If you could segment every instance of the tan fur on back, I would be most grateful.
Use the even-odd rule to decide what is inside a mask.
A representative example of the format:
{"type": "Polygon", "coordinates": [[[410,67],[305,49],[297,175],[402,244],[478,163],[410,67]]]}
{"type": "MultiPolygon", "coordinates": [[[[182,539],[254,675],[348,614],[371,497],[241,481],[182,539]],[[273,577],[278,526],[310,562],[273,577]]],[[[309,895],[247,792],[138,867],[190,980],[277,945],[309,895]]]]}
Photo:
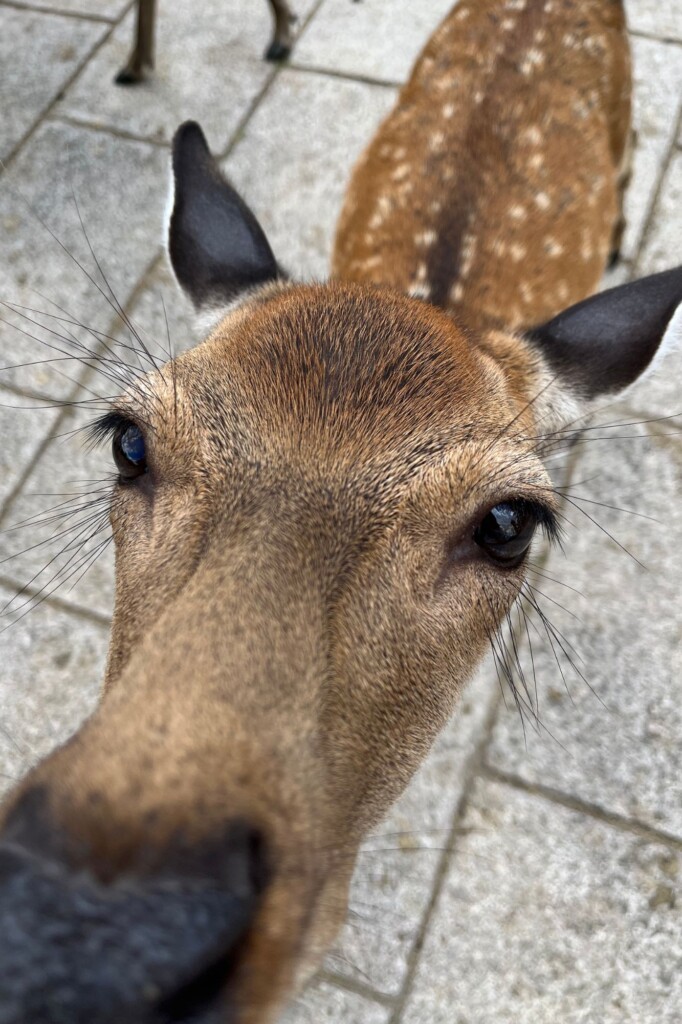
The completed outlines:
{"type": "Polygon", "coordinates": [[[513,327],[536,324],[595,290],[606,263],[618,210],[618,176],[628,137],[630,109],[629,59],[622,3],[610,0],[462,0],[428,43],[391,113],[358,164],[346,198],[335,246],[333,273],[343,279],[389,285],[465,316],[475,326],[497,321],[513,327]]]}

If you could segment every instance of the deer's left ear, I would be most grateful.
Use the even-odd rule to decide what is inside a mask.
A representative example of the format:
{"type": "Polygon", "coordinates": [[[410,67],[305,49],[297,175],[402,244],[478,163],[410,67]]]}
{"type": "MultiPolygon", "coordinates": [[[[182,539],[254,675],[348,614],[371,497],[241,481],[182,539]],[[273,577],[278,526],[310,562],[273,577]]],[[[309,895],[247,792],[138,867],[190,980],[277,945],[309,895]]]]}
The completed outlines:
{"type": "Polygon", "coordinates": [[[174,198],[169,230],[169,255],[177,280],[199,311],[225,306],[235,300],[245,290],[278,277],[278,266],[266,237],[255,216],[223,175],[209,148],[200,126],[195,122],[186,122],[176,132],[173,142],[173,166],[174,198]]]}
{"type": "Polygon", "coordinates": [[[590,399],[624,390],[638,378],[652,363],[669,330],[681,326],[671,324],[677,308],[682,302],[682,266],[598,294],[566,310],[547,323],[527,333],[527,340],[541,352],[558,381],[579,397],[590,399]]]}

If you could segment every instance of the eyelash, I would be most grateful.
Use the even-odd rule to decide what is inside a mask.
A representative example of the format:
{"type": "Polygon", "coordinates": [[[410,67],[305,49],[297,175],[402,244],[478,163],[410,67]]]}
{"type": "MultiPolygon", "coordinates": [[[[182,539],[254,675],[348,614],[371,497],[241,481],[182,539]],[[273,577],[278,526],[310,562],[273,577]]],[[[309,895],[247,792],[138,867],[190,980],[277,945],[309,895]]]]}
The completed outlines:
{"type": "Polygon", "coordinates": [[[111,442],[117,433],[122,432],[128,427],[137,425],[131,418],[117,411],[113,410],[94,421],[88,428],[88,437],[93,447],[99,447],[108,442],[111,442]]]}
{"type": "Polygon", "coordinates": [[[523,497],[515,500],[523,503],[536,519],[538,526],[542,528],[545,536],[550,543],[554,543],[559,541],[562,533],[562,529],[558,514],[555,510],[542,502],[532,499],[523,497]]]}

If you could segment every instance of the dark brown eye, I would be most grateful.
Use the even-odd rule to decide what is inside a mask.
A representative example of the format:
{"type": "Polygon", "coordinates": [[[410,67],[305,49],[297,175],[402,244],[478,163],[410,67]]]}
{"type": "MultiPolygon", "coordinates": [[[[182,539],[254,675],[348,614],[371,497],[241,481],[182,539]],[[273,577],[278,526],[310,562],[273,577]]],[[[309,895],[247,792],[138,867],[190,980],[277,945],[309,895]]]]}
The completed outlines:
{"type": "Polygon", "coordinates": [[[145,442],[141,429],[134,424],[129,422],[121,424],[113,437],[112,448],[113,455],[119,474],[120,482],[127,483],[141,476],[147,471],[145,442]]]}
{"type": "Polygon", "coordinates": [[[496,563],[506,566],[514,566],[519,564],[528,550],[541,517],[533,504],[522,500],[499,503],[489,511],[474,532],[474,540],[496,563]]]}

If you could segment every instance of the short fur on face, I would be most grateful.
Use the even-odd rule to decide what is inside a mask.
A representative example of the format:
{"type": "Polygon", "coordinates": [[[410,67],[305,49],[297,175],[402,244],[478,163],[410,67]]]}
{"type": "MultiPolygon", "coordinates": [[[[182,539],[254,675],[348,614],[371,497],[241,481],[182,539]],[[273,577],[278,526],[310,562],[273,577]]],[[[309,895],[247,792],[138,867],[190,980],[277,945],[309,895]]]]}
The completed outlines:
{"type": "MultiPolygon", "coordinates": [[[[396,200],[363,268],[351,266],[366,245],[362,196],[403,182],[380,149],[397,125],[431,115],[432,72],[462,56],[452,39],[471,18],[467,54],[481,54],[474,74],[488,75],[489,103],[511,148],[524,114],[508,97],[527,96],[531,42],[550,62],[554,13],[564,23],[579,16],[572,0],[487,0],[459,5],[424,52],[412,82],[357,173],[341,224],[335,269],[348,280],[306,286],[287,282],[254,215],[222,175],[197,124],[182,125],[174,140],[175,199],[168,246],[176,275],[199,311],[219,321],[206,340],[116,400],[102,431],[135,427],[145,440],[145,471],[115,485],[110,506],[116,549],[116,604],[104,695],[98,709],[77,735],[30,774],[3,809],[14,831],[27,799],[42,793],[37,834],[69,872],[93,875],[105,885],[159,875],[180,861],[181,871],[233,823],[247,823],[261,841],[266,861],[257,913],[221,976],[237,1024],[266,1024],[324,953],[345,915],[348,885],[359,843],[406,786],[522,587],[529,546],[505,558],[506,543],[553,527],[558,501],[541,457],[545,440],[575,423],[593,398],[625,388],[648,367],[682,297],[681,268],[585,300],[604,261],[615,219],[618,153],[629,89],[620,4],[594,0],[580,9],[582,20],[598,19],[601,35],[575,25],[584,76],[604,46],[613,48],[604,74],[612,85],[590,106],[586,160],[608,161],[610,201],[590,220],[590,255],[573,275],[569,259],[561,263],[574,306],[560,312],[555,291],[506,320],[513,290],[523,293],[524,263],[473,261],[464,276],[459,220],[466,206],[482,254],[500,250],[495,201],[451,192],[435,156],[413,180],[419,215],[427,196],[449,208],[441,241],[458,234],[451,266],[442,265],[433,304],[409,294],[418,249],[438,240],[405,234],[405,204],[396,200]],[[516,78],[498,51],[504,31],[518,43],[516,78]],[[460,309],[451,288],[465,278],[474,283],[460,309]],[[408,256],[392,243],[404,235],[408,256]]],[[[564,171],[562,126],[553,122],[542,149],[552,177],[564,171]]],[[[529,248],[537,243],[537,221],[517,217],[508,211],[529,248]]],[[[583,98],[584,80],[569,73],[561,97],[583,98]]],[[[555,222],[561,246],[575,246],[574,223],[555,222]]],[[[528,264],[535,282],[544,280],[547,253],[528,264]]],[[[525,199],[541,195],[534,177],[522,180],[525,199]]],[[[199,867],[210,876],[218,861],[202,855],[199,867]]],[[[562,203],[562,189],[547,186],[550,203],[562,203]]],[[[450,160],[467,160],[451,139],[450,160]]],[[[551,107],[548,83],[538,94],[551,107]]]]}

